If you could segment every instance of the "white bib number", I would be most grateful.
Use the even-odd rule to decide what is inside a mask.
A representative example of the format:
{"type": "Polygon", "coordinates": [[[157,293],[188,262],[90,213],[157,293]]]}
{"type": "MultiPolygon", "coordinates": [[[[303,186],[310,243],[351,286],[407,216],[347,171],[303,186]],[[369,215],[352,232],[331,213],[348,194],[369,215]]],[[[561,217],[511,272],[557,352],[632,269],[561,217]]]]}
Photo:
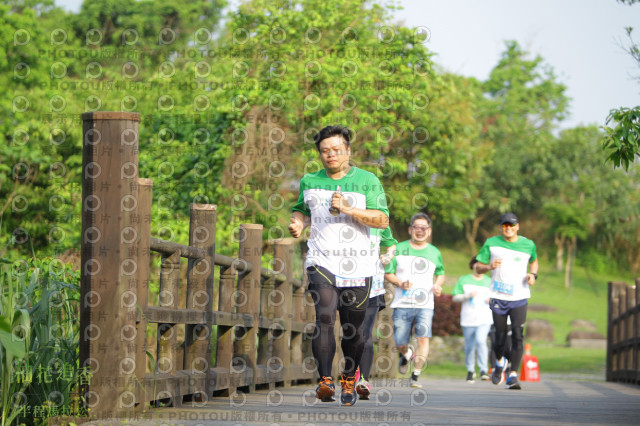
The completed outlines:
{"type": "Polygon", "coordinates": [[[340,288],[351,287],[361,287],[366,285],[366,278],[348,278],[337,276],[335,276],[336,280],[336,287],[340,288]]]}
{"type": "Polygon", "coordinates": [[[385,293],[384,282],[384,276],[382,275],[374,275],[372,279],[372,285],[370,293],[370,297],[375,297],[385,293]]]}
{"type": "Polygon", "coordinates": [[[498,281],[494,281],[494,290],[499,293],[512,296],[514,293],[514,285],[512,284],[502,282],[498,281]]]}

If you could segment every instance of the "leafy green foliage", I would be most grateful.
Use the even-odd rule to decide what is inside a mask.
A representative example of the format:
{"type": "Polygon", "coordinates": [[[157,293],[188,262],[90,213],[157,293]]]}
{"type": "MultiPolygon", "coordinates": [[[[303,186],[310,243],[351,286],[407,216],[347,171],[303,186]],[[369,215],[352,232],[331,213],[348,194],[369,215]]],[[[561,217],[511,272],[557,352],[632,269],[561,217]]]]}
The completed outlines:
{"type": "Polygon", "coordinates": [[[603,127],[606,133],[602,143],[602,149],[609,152],[607,159],[617,167],[623,167],[626,171],[637,158],[640,158],[640,105],[633,108],[623,107],[611,110],[606,122],[606,124],[613,123],[615,127],[603,127]]]}
{"type": "Polygon", "coordinates": [[[485,117],[487,123],[485,136],[493,145],[493,160],[486,170],[486,175],[482,182],[482,191],[489,208],[495,212],[536,209],[539,198],[539,189],[544,187],[550,178],[540,155],[548,151],[555,140],[551,132],[555,124],[564,117],[568,101],[565,94],[566,86],[558,82],[550,66],[546,65],[540,57],[529,59],[527,53],[514,42],[508,42],[504,53],[498,64],[491,73],[488,81],[484,82],[483,88],[490,100],[484,105],[485,117]]]}
{"type": "MultiPolygon", "coordinates": [[[[614,127],[603,126],[606,133],[602,140],[602,147],[604,151],[609,151],[607,160],[616,167],[622,167],[626,170],[629,170],[629,166],[640,156],[640,105],[632,108],[625,107],[621,107],[617,109],[611,109],[605,124],[608,124],[613,121],[614,127]]],[[[640,47],[636,41],[632,38],[633,27],[626,27],[625,29],[629,39],[630,45],[625,49],[635,62],[637,66],[640,66],[640,47]]],[[[617,0],[621,3],[633,6],[638,0],[617,0]]]]}
{"type": "Polygon", "coordinates": [[[73,272],[69,266],[51,258],[41,260],[17,261],[10,265],[2,265],[0,272],[0,282],[2,290],[0,297],[0,333],[2,364],[0,374],[2,378],[2,423],[10,424],[13,419],[24,416],[23,421],[32,418],[32,412],[22,411],[28,406],[30,411],[35,407],[48,407],[48,412],[62,413],[73,406],[77,407],[78,396],[74,394],[80,370],[78,365],[79,325],[77,321],[79,305],[79,272],[73,272]]]}
{"type": "Polygon", "coordinates": [[[0,295],[0,377],[2,381],[0,388],[0,401],[2,405],[0,413],[2,425],[9,424],[18,416],[19,410],[15,408],[12,399],[15,392],[22,389],[15,385],[12,379],[12,374],[14,370],[14,365],[24,359],[28,350],[30,329],[28,313],[21,309],[17,309],[14,302],[16,295],[19,295],[20,288],[16,281],[10,277],[10,268],[6,265],[1,265],[0,274],[0,287],[2,291],[0,295]]]}
{"type": "MultiPolygon", "coordinates": [[[[582,171],[579,161],[556,161],[572,154],[552,131],[568,110],[565,89],[542,58],[529,56],[517,43],[510,41],[487,82],[446,73],[436,68],[425,42],[429,35],[425,28],[411,29],[393,23],[394,5],[376,1],[256,0],[243,3],[219,26],[224,1],[201,0],[182,5],[166,0],[86,0],[78,14],[66,13],[48,1],[4,2],[0,8],[0,80],[10,93],[0,104],[0,212],[0,255],[13,259],[32,253],[57,255],[80,246],[82,132],[79,114],[97,109],[141,112],[139,176],[154,179],[152,235],[186,243],[190,203],[218,203],[217,251],[225,255],[237,254],[239,224],[249,222],[264,224],[264,242],[287,236],[289,208],[297,196],[296,183],[304,173],[320,167],[311,136],[326,124],[344,123],[354,129],[353,164],[378,174],[387,190],[394,230],[401,230],[413,212],[426,210],[440,224],[447,224],[454,240],[463,226],[471,252],[485,235],[496,214],[509,210],[527,213],[544,232],[553,219],[545,213],[544,203],[569,204],[578,212],[596,208],[595,214],[587,214],[588,234],[582,241],[609,248],[622,237],[633,251],[633,210],[616,202],[625,187],[633,201],[635,176],[609,175],[593,197],[584,175],[575,186],[566,170],[582,171]],[[619,218],[612,222],[628,230],[624,235],[613,225],[604,226],[598,212],[606,210],[611,201],[619,218]]],[[[632,253],[625,262],[634,264],[632,253]]]]}

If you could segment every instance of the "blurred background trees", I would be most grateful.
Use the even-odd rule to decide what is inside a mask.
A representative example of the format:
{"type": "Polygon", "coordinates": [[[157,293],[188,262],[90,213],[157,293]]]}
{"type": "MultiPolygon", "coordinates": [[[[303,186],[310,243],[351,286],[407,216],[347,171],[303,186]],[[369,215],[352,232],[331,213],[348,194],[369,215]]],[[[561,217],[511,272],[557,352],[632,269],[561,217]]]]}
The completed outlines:
{"type": "Polygon", "coordinates": [[[265,224],[264,241],[284,237],[300,177],[321,167],[311,138],[324,125],[342,123],[354,129],[353,163],[380,176],[388,195],[393,228],[399,239],[404,238],[409,217],[418,210],[429,212],[438,224],[435,240],[473,254],[485,237],[496,233],[496,217],[512,210],[524,221],[523,232],[545,248],[539,250],[565,272],[568,286],[574,260],[593,269],[618,267],[640,272],[640,204],[638,171],[632,157],[626,168],[615,170],[606,164],[600,141],[612,134],[592,126],[558,130],[571,105],[564,85],[543,58],[530,56],[517,42],[507,41],[502,56],[485,82],[446,72],[436,66],[425,43],[429,36],[427,28],[407,28],[394,22],[393,7],[373,1],[331,0],[247,1],[228,14],[223,0],[201,0],[184,4],[169,1],[86,0],[78,14],[65,12],[48,1],[3,1],[0,6],[0,79],[8,94],[0,99],[0,257],[13,258],[34,253],[57,255],[79,248],[80,220],[82,129],[80,114],[90,110],[140,111],[140,176],[154,179],[153,235],[186,243],[188,205],[194,202],[219,204],[218,251],[234,252],[238,224],[248,221],[265,224]]]}

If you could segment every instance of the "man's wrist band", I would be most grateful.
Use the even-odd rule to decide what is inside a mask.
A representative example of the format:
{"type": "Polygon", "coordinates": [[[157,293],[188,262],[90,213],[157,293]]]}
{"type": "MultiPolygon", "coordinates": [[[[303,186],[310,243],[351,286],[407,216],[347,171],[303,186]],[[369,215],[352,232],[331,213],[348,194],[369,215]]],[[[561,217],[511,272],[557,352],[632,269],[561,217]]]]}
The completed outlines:
{"type": "Polygon", "coordinates": [[[537,273],[529,273],[529,274],[533,275],[536,280],[537,280],[538,276],[537,273]]]}

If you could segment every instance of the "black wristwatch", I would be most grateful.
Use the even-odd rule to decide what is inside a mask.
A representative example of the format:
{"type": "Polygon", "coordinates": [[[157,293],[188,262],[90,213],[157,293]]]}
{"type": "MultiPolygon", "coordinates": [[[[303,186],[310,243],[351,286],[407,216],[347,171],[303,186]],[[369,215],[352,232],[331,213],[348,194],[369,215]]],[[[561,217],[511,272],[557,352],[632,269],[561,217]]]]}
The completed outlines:
{"type": "Polygon", "coordinates": [[[537,280],[538,276],[537,273],[529,273],[529,274],[533,275],[536,280],[537,280]]]}

